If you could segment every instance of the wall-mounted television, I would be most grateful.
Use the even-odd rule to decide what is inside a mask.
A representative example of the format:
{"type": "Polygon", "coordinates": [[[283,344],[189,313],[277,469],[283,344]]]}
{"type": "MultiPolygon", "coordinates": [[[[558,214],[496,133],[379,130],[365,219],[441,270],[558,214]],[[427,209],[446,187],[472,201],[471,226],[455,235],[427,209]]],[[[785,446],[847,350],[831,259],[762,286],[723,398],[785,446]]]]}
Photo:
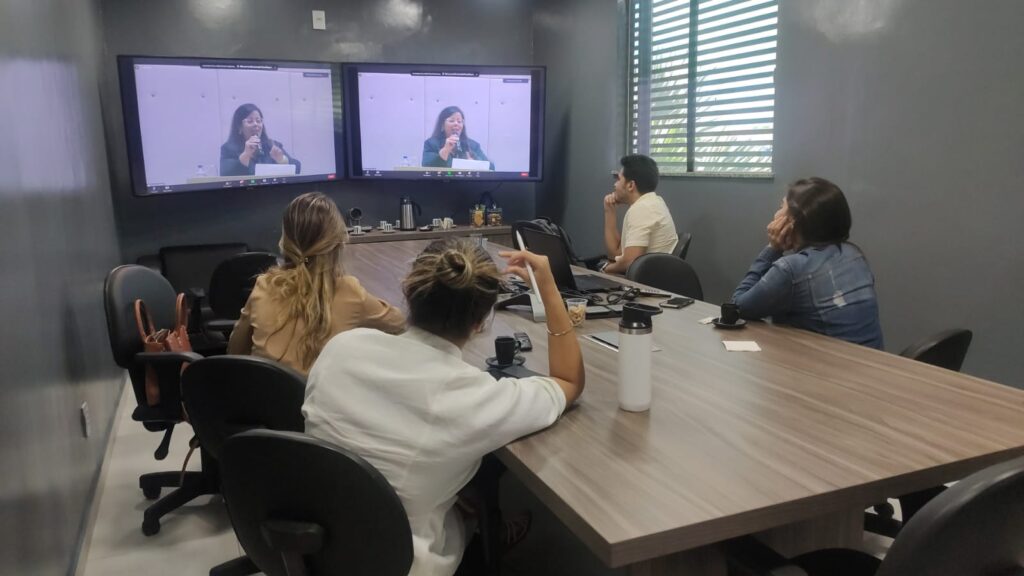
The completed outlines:
{"type": "Polygon", "coordinates": [[[336,65],[320,62],[129,56],[118,56],[118,60],[127,145],[133,192],[139,196],[191,191],[238,188],[335,180],[342,171],[341,84],[336,65]]]}
{"type": "Polygon", "coordinates": [[[346,137],[349,177],[364,179],[535,181],[542,179],[545,67],[532,66],[494,66],[352,63],[343,65],[346,137]]]}

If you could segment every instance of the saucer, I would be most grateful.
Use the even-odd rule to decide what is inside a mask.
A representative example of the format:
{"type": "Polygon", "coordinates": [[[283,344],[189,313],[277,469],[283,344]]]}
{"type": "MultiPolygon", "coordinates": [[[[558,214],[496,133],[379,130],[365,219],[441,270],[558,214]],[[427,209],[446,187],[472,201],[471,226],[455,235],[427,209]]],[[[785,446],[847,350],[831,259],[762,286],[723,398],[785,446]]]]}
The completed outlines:
{"type": "Polygon", "coordinates": [[[737,329],[745,327],[746,321],[742,319],[738,319],[735,324],[727,324],[720,321],[720,318],[716,318],[712,320],[712,323],[715,327],[725,329],[737,329]]]}
{"type": "Polygon", "coordinates": [[[381,233],[387,234],[391,234],[396,232],[398,231],[393,229],[391,230],[381,230],[381,233]]]}
{"type": "Polygon", "coordinates": [[[494,368],[506,368],[510,366],[519,366],[524,365],[525,359],[522,355],[516,354],[512,364],[504,365],[498,365],[496,357],[489,357],[486,359],[486,363],[489,367],[494,368]]]}

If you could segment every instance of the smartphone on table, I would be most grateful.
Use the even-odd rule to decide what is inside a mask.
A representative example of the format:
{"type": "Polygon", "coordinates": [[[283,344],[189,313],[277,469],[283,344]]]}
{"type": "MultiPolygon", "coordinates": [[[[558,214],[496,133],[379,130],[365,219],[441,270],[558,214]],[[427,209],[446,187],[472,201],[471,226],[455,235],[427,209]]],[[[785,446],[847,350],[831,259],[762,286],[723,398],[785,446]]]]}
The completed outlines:
{"type": "Polygon", "coordinates": [[[679,309],[694,303],[694,298],[684,297],[674,297],[662,303],[659,305],[663,308],[679,309]]]}

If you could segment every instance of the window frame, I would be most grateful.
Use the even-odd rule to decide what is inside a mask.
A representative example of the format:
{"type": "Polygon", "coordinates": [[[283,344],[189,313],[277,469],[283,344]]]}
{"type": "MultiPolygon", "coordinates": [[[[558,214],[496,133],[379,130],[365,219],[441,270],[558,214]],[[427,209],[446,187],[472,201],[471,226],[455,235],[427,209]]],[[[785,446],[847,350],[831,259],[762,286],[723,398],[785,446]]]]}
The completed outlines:
{"type": "MultiPolygon", "coordinates": [[[[655,156],[650,153],[651,127],[651,75],[654,16],[654,0],[627,0],[625,15],[626,40],[625,141],[627,153],[640,153],[655,156]],[[638,94],[634,100],[633,91],[638,94]]],[[[771,83],[772,95],[771,139],[763,143],[771,145],[769,171],[756,172],[722,171],[696,171],[697,121],[698,62],[691,66],[691,56],[698,53],[699,36],[693,33],[692,23],[698,21],[701,3],[711,0],[689,0],[687,22],[685,26],[687,51],[684,57],[674,58],[675,66],[687,66],[686,100],[686,160],[685,171],[659,164],[661,177],[756,180],[774,180],[776,168],[776,116],[779,24],[778,13],[781,8],[781,0],[774,0],[776,10],[775,43],[771,83]]],[[[684,113],[680,106],[677,113],[684,113]]]]}

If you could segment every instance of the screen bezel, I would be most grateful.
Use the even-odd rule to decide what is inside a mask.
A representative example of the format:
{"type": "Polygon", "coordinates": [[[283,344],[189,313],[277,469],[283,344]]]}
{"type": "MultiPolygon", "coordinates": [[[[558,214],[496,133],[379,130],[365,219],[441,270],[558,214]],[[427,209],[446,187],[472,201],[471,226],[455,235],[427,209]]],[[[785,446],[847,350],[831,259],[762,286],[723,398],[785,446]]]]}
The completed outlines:
{"type": "Polygon", "coordinates": [[[544,121],[546,90],[546,67],[538,65],[523,65],[519,66],[499,65],[402,64],[394,63],[358,63],[351,62],[341,64],[343,88],[346,167],[348,178],[360,180],[395,180],[409,182],[441,181],[538,182],[543,180],[543,162],[545,138],[544,121]],[[366,175],[362,167],[362,158],[357,73],[363,72],[408,73],[436,73],[445,72],[476,72],[482,74],[522,74],[531,76],[531,135],[530,168],[528,176],[514,175],[510,172],[498,173],[476,173],[480,176],[464,176],[461,171],[447,169],[436,171],[430,171],[430,175],[418,172],[383,171],[379,175],[366,175]],[[435,172],[451,172],[451,175],[435,175],[435,172]]]}
{"type": "Polygon", "coordinates": [[[344,144],[344,126],[341,112],[343,95],[340,65],[334,62],[300,60],[149,56],[143,55],[118,55],[117,60],[127,156],[132,194],[138,197],[164,196],[170,194],[232,190],[249,190],[260,188],[301,185],[324,182],[333,182],[344,178],[345,159],[344,144]],[[253,182],[242,185],[234,181],[176,185],[167,190],[151,191],[146,180],[144,153],[142,144],[134,64],[149,62],[167,64],[195,64],[205,62],[222,64],[273,65],[324,67],[331,71],[334,145],[335,149],[335,175],[308,175],[289,177],[287,182],[273,182],[274,178],[250,178],[253,182]],[[272,180],[265,184],[261,180],[272,180]]]}

